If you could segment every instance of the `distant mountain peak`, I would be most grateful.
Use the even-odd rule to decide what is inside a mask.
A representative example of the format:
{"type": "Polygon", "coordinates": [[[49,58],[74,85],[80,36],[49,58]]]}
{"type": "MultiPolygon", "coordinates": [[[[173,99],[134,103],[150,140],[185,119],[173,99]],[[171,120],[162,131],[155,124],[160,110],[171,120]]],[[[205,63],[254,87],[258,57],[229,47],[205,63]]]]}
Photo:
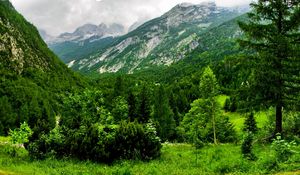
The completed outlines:
{"type": "Polygon", "coordinates": [[[185,2],[183,3],[181,3],[176,6],[180,7],[188,7],[193,5],[195,4],[185,2]]]}
{"type": "Polygon", "coordinates": [[[94,40],[99,37],[99,39],[111,36],[119,36],[125,34],[125,29],[123,25],[115,23],[109,24],[102,23],[98,25],[88,23],[79,27],[72,33],[63,33],[51,42],[48,42],[48,44],[53,44],[52,42],[56,43],[69,42],[80,42],[89,39],[94,40]]]}

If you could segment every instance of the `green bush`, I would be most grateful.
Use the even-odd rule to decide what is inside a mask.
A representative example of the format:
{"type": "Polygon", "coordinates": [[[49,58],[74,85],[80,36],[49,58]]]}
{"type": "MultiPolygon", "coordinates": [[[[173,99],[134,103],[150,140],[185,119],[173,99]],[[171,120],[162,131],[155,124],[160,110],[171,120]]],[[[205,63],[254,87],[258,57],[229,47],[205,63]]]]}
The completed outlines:
{"type": "Polygon", "coordinates": [[[280,134],[277,134],[275,139],[273,140],[272,145],[271,145],[273,149],[274,149],[276,154],[276,158],[278,162],[284,162],[288,160],[295,152],[294,150],[293,150],[296,145],[296,143],[294,141],[290,142],[283,140],[280,134]]]}
{"type": "Polygon", "coordinates": [[[121,122],[120,126],[116,125],[104,125],[97,123],[89,127],[83,125],[78,129],[69,129],[65,127],[56,127],[48,135],[43,135],[38,139],[28,145],[28,150],[32,158],[39,159],[43,159],[49,157],[61,158],[64,157],[71,157],[83,160],[90,160],[98,162],[111,162],[118,159],[130,159],[149,160],[160,156],[161,145],[160,140],[156,135],[156,131],[152,124],[143,125],[136,123],[131,123],[121,122]]]}
{"type": "Polygon", "coordinates": [[[121,122],[120,126],[116,133],[115,142],[113,150],[116,159],[129,159],[150,160],[160,156],[160,152],[161,146],[160,138],[157,137],[155,127],[150,123],[144,126],[137,123],[133,123],[121,122]]]}

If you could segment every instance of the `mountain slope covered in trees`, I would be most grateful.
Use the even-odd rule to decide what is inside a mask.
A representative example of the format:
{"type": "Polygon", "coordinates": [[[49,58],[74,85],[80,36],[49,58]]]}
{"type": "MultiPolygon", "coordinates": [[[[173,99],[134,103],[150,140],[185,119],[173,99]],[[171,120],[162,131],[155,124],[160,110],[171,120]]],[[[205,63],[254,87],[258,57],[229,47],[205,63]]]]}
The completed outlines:
{"type": "Polygon", "coordinates": [[[53,126],[55,122],[54,116],[59,113],[58,92],[67,92],[72,90],[85,84],[81,78],[66,67],[52,51],[50,51],[40,36],[36,28],[24,19],[14,8],[8,0],[0,1],[0,76],[0,98],[1,108],[0,133],[7,133],[9,128],[14,128],[24,121],[32,121],[32,128],[35,124],[35,121],[39,121],[39,125],[44,125],[53,126]]]}

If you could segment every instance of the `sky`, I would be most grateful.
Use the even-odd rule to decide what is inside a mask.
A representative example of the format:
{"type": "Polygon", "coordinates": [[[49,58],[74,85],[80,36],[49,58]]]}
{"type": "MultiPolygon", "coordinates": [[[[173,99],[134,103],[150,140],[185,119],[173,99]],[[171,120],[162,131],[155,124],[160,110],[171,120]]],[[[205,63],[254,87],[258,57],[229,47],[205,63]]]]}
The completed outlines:
{"type": "MultiPolygon", "coordinates": [[[[179,3],[187,2],[197,4],[208,0],[11,0],[16,9],[29,21],[39,28],[44,30],[49,34],[55,36],[65,32],[73,32],[78,27],[88,23],[95,24],[106,23],[104,24],[118,23],[123,25],[128,29],[134,22],[148,20],[160,16],[179,3]]],[[[233,6],[249,4],[250,0],[215,0],[218,6],[233,6]]]]}

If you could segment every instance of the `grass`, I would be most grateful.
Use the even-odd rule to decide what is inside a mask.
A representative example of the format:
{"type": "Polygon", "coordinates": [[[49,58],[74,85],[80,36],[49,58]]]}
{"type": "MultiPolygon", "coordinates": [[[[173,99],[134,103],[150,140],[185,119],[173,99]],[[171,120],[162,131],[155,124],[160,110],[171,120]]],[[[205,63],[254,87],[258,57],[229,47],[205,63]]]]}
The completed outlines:
{"type": "MultiPolygon", "coordinates": [[[[0,146],[0,174],[36,174],[40,175],[47,174],[78,174],[82,175],[93,174],[125,174],[154,175],[167,174],[174,175],[187,174],[191,175],[196,174],[258,174],[284,172],[288,172],[292,173],[300,170],[300,157],[299,153],[294,155],[287,163],[276,163],[273,153],[269,145],[255,145],[254,152],[258,157],[258,161],[249,161],[243,158],[242,158],[239,145],[230,144],[212,145],[208,145],[199,150],[195,150],[195,148],[187,144],[164,144],[162,150],[162,154],[161,158],[147,162],[135,161],[123,161],[115,162],[113,165],[99,164],[87,161],[82,162],[74,160],[61,160],[51,159],[40,161],[33,161],[29,159],[27,153],[24,149],[19,149],[19,157],[12,157],[5,152],[5,146],[0,146]]],[[[299,146],[297,151],[300,152],[299,146]]]]}

